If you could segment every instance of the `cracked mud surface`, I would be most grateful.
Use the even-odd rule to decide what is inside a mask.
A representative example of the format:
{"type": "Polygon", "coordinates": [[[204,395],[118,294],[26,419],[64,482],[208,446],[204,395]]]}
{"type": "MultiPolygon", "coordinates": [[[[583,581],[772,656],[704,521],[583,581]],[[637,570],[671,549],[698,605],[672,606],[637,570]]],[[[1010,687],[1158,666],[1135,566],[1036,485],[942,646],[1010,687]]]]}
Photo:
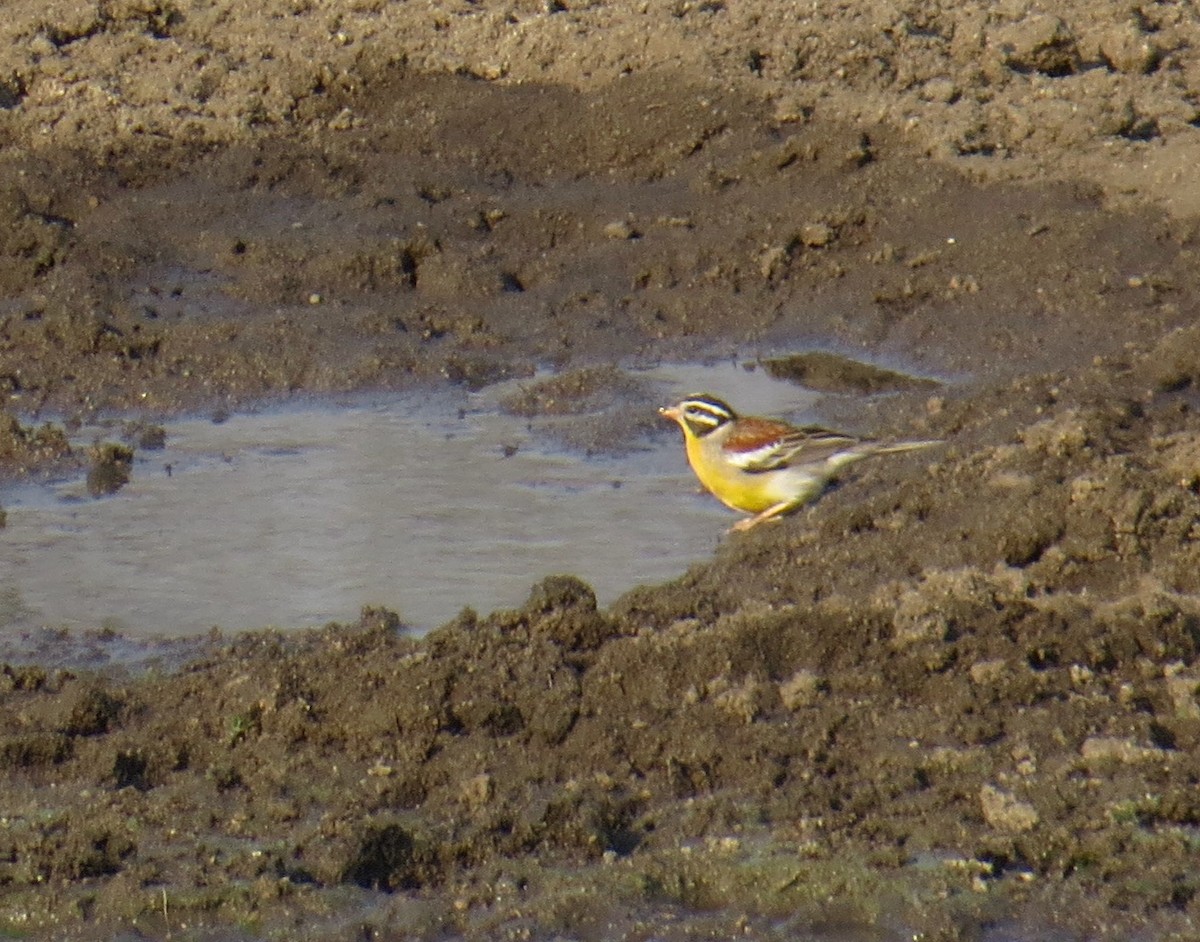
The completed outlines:
{"type": "MultiPolygon", "coordinates": [[[[221,413],[287,395],[453,383],[478,388],[546,366],[564,374],[509,405],[520,414],[603,400],[629,367],[660,361],[824,351],[941,380],[865,400],[828,398],[827,420],[859,431],[946,439],[940,451],[872,464],[796,517],[733,540],[675,584],[636,588],[605,611],[575,579],[531,572],[531,600],[518,611],[463,616],[417,641],[381,610],[319,632],[212,639],[189,667],[144,675],[63,667],[53,639],[14,640],[0,679],[0,926],[36,938],[109,939],[120,925],[149,937],[470,938],[777,938],[828,930],[833,938],[977,939],[1006,927],[1108,938],[1193,938],[1200,913],[1200,694],[1200,336],[1199,23],[1188,6],[1072,1],[1050,15],[1031,5],[844,3],[815,13],[771,3],[62,3],[6,5],[0,59],[0,387],[0,460],[10,475],[83,464],[53,424],[103,413],[144,420],[189,409],[221,413]]],[[[824,389],[863,388],[865,368],[812,357],[824,389]]],[[[98,661],[116,640],[99,635],[78,642],[98,661]]],[[[629,419],[649,428],[656,401],[629,419]]]]}

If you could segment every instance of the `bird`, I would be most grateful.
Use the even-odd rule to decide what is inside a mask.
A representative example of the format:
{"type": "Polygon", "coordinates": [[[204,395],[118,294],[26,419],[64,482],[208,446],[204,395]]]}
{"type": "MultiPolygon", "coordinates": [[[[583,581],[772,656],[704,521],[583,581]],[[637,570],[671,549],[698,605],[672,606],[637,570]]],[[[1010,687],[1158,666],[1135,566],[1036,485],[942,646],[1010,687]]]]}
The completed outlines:
{"type": "Polygon", "coordinates": [[[782,420],[753,416],[739,416],[725,401],[709,394],[697,394],[658,410],[660,415],[677,423],[683,434],[688,462],[704,488],[730,508],[754,515],[736,522],[728,532],[743,532],[787,514],[817,498],[843,468],[873,455],[909,451],[941,444],[938,440],[919,440],[888,443],[856,437],[814,425],[796,426],[782,420]]]}

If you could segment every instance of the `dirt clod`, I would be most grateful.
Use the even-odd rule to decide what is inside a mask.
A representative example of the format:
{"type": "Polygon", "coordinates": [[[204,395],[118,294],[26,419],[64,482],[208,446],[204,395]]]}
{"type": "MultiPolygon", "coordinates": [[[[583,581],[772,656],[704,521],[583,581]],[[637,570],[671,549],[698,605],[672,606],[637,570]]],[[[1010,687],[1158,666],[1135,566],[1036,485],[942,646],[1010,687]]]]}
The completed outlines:
{"type": "Polygon", "coordinates": [[[108,443],[95,446],[90,451],[90,466],[87,473],[87,488],[90,495],[96,498],[113,494],[120,490],[130,479],[133,462],[133,450],[127,446],[113,443],[108,443]]]}

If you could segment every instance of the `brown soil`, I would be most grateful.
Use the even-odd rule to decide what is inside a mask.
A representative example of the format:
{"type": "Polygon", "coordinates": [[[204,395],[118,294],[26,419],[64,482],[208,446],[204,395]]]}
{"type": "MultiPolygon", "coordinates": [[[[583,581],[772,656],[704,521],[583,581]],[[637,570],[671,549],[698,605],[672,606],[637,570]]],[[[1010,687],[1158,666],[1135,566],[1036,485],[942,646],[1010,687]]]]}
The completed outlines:
{"type": "MultiPolygon", "coordinates": [[[[829,929],[843,938],[977,939],[1011,922],[1033,936],[1054,924],[1095,937],[1195,938],[1200,908],[1200,428],[1193,414],[1200,375],[1200,21],[1188,5],[1068,0],[1052,16],[1026,4],[825,5],[703,2],[177,2],[57,2],[0,5],[0,387],[8,397],[0,454],[10,474],[81,460],[43,419],[118,413],[137,421],[184,409],[228,410],[267,396],[446,383],[482,386],[547,364],[568,374],[508,407],[560,414],[564,399],[637,389],[619,370],[656,360],[825,351],[946,381],[888,385],[891,396],[830,403],[830,420],[947,441],[941,450],[877,463],[797,517],[725,542],[712,560],[671,585],[635,589],[607,612],[571,577],[539,578],[523,610],[460,619],[416,641],[385,611],[318,632],[218,640],[189,668],[133,676],[57,667],[53,644],[0,672],[0,933],[105,940],[124,924],[143,937],[436,938],[782,938],[829,929]]],[[[828,389],[876,389],[890,374],[826,355],[792,363],[828,389]]]]}

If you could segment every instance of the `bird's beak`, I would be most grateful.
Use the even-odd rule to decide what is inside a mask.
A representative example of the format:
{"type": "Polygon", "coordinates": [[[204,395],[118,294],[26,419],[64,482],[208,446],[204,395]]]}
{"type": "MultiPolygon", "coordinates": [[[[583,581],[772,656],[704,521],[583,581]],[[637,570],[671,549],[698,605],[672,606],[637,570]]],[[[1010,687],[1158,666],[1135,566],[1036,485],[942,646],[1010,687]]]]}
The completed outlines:
{"type": "Polygon", "coordinates": [[[658,413],[663,417],[678,422],[681,418],[681,412],[677,406],[671,406],[669,407],[663,407],[659,408],[658,413]]]}

